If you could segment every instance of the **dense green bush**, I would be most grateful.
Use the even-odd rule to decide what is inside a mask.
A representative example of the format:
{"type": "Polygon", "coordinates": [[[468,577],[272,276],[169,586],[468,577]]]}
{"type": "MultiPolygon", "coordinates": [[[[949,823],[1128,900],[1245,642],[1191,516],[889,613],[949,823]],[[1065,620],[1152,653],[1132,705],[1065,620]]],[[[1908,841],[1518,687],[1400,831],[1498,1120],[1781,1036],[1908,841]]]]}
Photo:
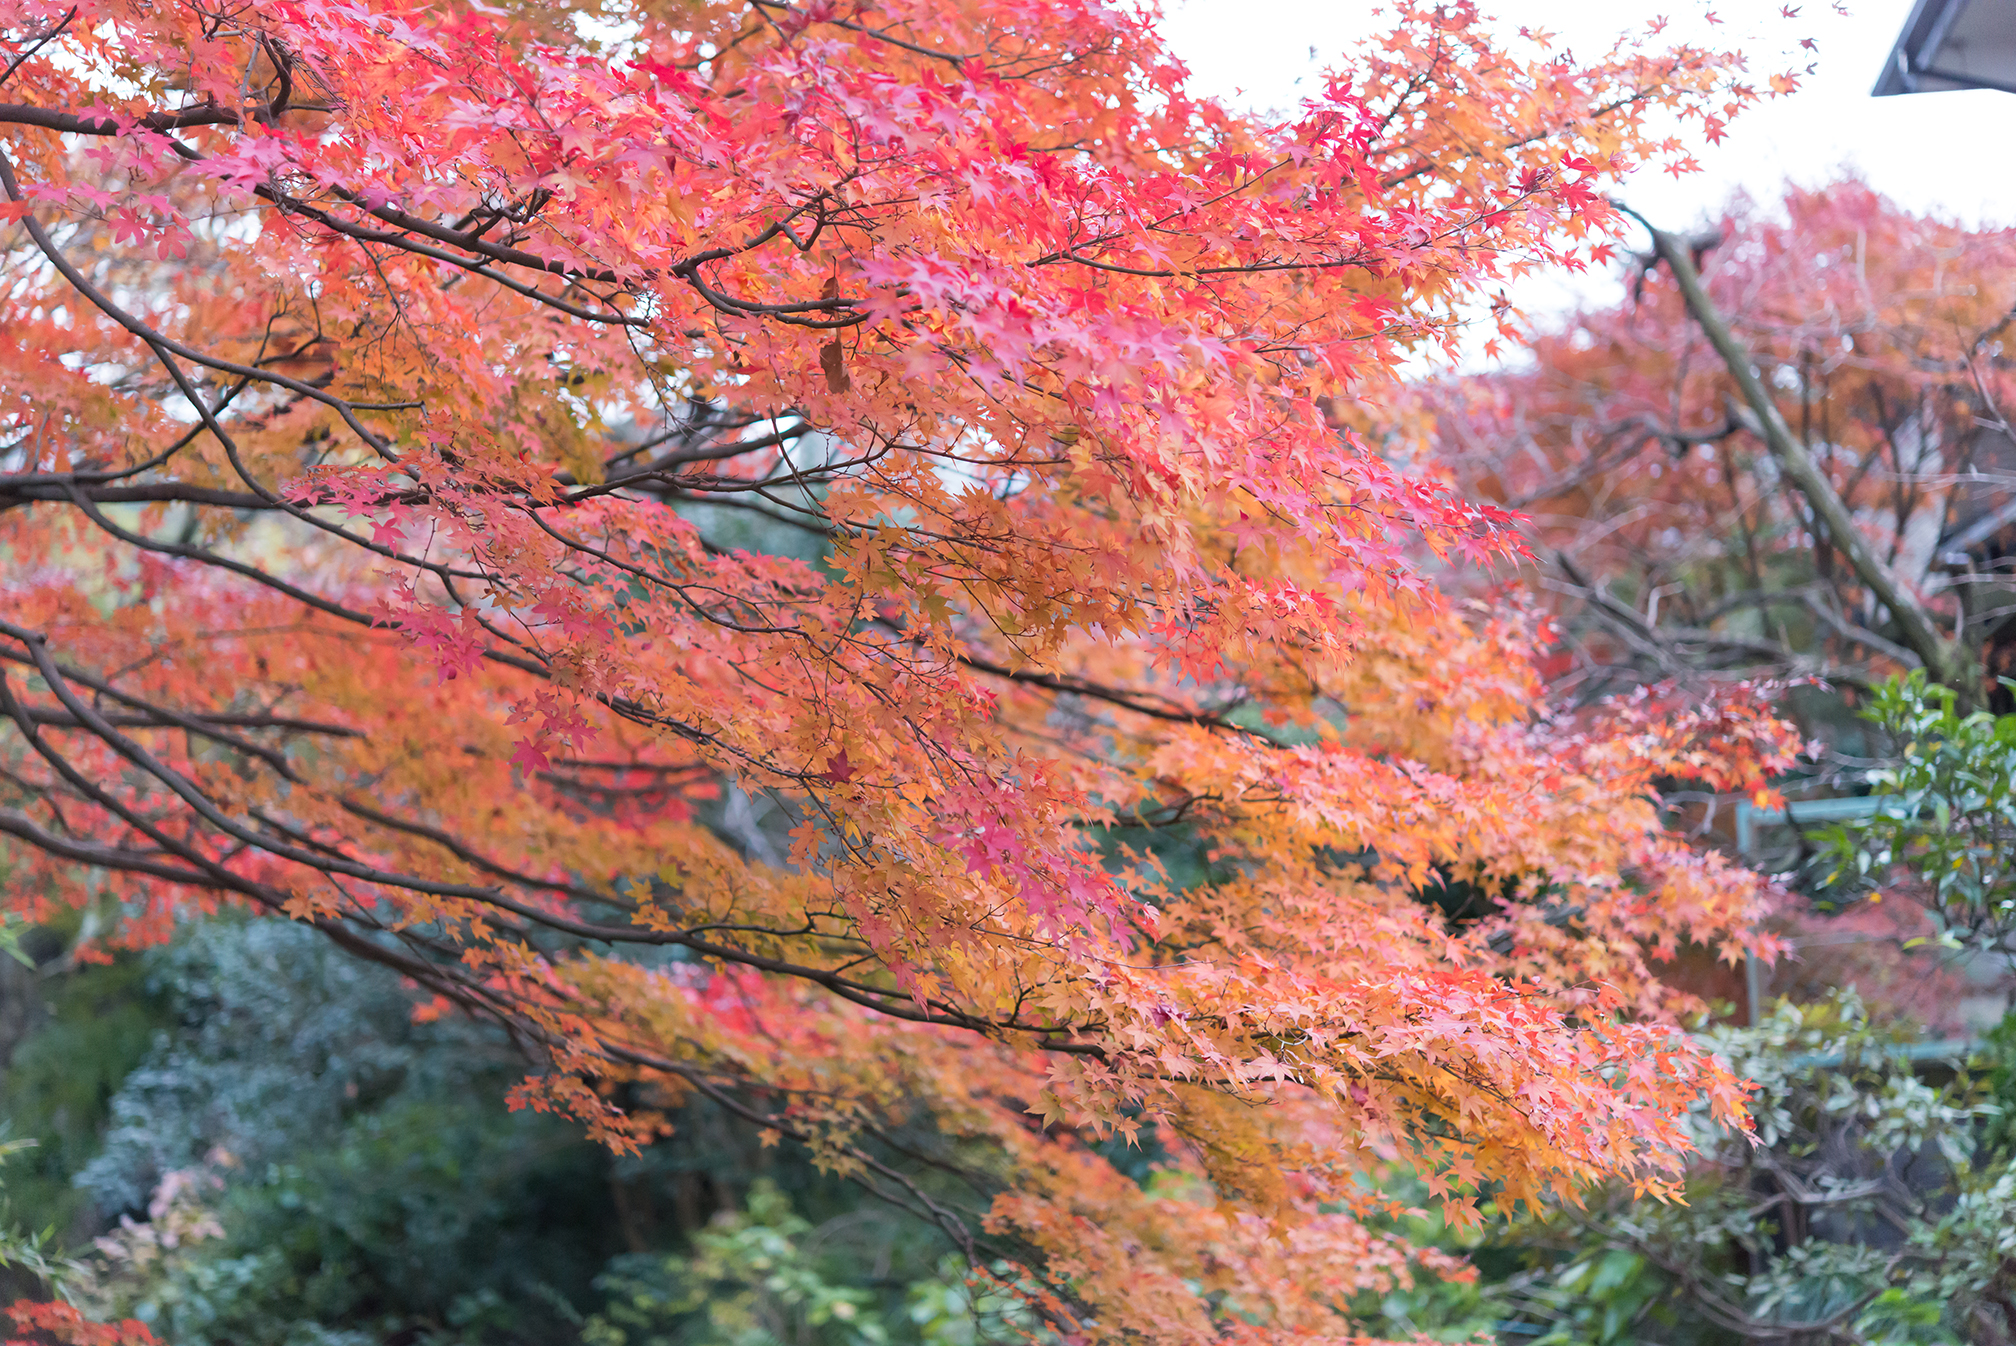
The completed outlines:
{"type": "MultiPolygon", "coordinates": [[[[411,998],[394,975],[335,953],[312,930],[285,922],[224,919],[197,926],[167,948],[53,976],[52,1013],[19,1045],[6,1078],[8,1113],[38,1146],[14,1154],[15,1213],[41,1226],[52,1212],[84,1213],[81,1260],[65,1287],[99,1315],[138,1316],[174,1346],[515,1346],[519,1343],[753,1343],[765,1323],[789,1327],[776,1346],[971,1346],[1000,1324],[1001,1305],[966,1286],[941,1235],[760,1141],[709,1106],[681,1111],[672,1137],[636,1156],[612,1156],[559,1118],[509,1110],[505,1093],[527,1066],[502,1035],[458,1017],[416,1022],[411,998]]],[[[0,1255],[30,1251],[20,1228],[0,1255]]]]}
{"type": "Polygon", "coordinates": [[[906,1269],[871,1251],[888,1245],[859,1239],[861,1224],[877,1217],[866,1209],[816,1227],[800,1215],[774,1183],[766,1179],[754,1185],[746,1212],[724,1213],[694,1239],[690,1254],[624,1256],[614,1261],[599,1283],[609,1296],[603,1310],[584,1324],[583,1346],[885,1346],[904,1340],[927,1346],[970,1346],[995,1336],[1020,1340],[1025,1322],[1008,1297],[989,1290],[981,1277],[970,1281],[958,1257],[945,1254],[934,1267],[906,1269]]]}
{"type": "Polygon", "coordinates": [[[1928,684],[1921,669],[1881,685],[1863,713],[1898,746],[1892,762],[1867,774],[1868,789],[1893,801],[1871,817],[1832,828],[1823,839],[1834,869],[1828,880],[1858,894],[1880,888],[1921,904],[1933,921],[1936,940],[1949,948],[2016,961],[2016,715],[1995,716],[1983,711],[1961,714],[1952,689],[1928,684]]]}
{"type": "Polygon", "coordinates": [[[2002,1307],[2016,1282],[2016,1156],[1983,1142],[2001,1104],[1958,1064],[1911,1060],[1896,1032],[1874,1023],[1851,991],[1803,1008],[1781,1001],[1759,1027],[1714,1029],[1708,1036],[1738,1071],[1757,1083],[1755,1139],[1697,1121],[1701,1158],[1687,1183],[1685,1204],[1631,1199],[1629,1192],[1610,1192],[1584,1210],[1552,1212],[1507,1231],[1535,1250],[1537,1266],[1499,1288],[1510,1321],[1544,1343],[1731,1343],[1758,1341],[1941,1343],[2008,1340],[2016,1328],[2002,1307]]]}

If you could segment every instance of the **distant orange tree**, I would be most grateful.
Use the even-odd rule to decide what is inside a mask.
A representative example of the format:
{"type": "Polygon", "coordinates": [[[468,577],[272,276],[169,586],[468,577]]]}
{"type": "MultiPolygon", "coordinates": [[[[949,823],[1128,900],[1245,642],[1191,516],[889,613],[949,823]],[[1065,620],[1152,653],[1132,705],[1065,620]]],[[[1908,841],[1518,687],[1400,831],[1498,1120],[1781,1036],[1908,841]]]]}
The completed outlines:
{"type": "Polygon", "coordinates": [[[1573,724],[1539,714],[1531,622],[1441,602],[1420,560],[1490,561],[1520,550],[1505,514],[1390,466],[1332,423],[1511,267],[1585,259],[1612,175],[1649,154],[1648,117],[1718,118],[1750,98],[1730,54],[1627,46],[1591,65],[1501,48],[1466,5],[1398,7],[1394,30],[1284,121],[1242,117],[1192,95],[1147,18],[1079,0],[708,1],[659,5],[7,0],[0,8],[5,287],[0,289],[1,825],[15,921],[92,903],[133,943],[227,903],[292,916],[456,1009],[508,1024],[536,1063],[520,1101],[573,1112],[615,1146],[646,1144],[679,1102],[702,1097],[934,1220],[1071,1342],[1346,1335],[1343,1298],[1407,1275],[1414,1251],[1361,1221],[1388,1204],[1365,1174],[1411,1164],[1460,1222],[1477,1192],[1530,1199],[1606,1175],[1656,1185],[1678,1169],[1689,1105],[1740,1116],[1739,1083],[1676,1035],[1649,960],[1688,940],[1734,953],[1768,898],[1757,880],[1664,834],[1649,787],[1679,774],[1735,789],[1783,765],[1784,731],[1741,697],[1668,711],[1628,702],[1573,724]],[[1152,1129],[1169,1172],[1144,1188],[1103,1156],[1152,1129]],[[1159,868],[1175,840],[1208,859],[1208,883],[1177,882],[1159,868]],[[1456,918],[1420,894],[1454,882],[1486,895],[1456,918]]]}
{"type": "Polygon", "coordinates": [[[1891,672],[1921,666],[1971,699],[2006,700],[1991,678],[2016,673],[2011,576],[2016,554],[2016,229],[1969,229],[1913,212],[1851,179],[1768,202],[1738,201],[1710,228],[1639,257],[1625,301],[1585,312],[1530,341],[1531,365],[1514,373],[1442,382],[1429,395],[1435,454],[1464,491],[1527,513],[1538,559],[1567,629],[1562,677],[1592,692],[1663,679],[1806,675],[1864,689],[1891,672]],[[1698,303],[1683,292],[1698,268],[1698,303]]]}

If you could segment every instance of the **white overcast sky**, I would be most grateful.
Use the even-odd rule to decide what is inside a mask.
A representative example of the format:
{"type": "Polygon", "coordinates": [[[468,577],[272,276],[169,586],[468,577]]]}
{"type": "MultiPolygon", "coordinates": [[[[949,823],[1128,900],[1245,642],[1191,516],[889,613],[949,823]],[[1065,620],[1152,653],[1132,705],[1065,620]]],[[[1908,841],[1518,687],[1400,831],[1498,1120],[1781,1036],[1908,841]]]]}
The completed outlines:
{"type": "MultiPolygon", "coordinates": [[[[1899,202],[1973,224],[2016,225],[2016,94],[1985,91],[1949,92],[1874,99],[1868,94],[1911,7],[1911,0],[1846,0],[1847,15],[1834,13],[1829,0],[1799,0],[1800,16],[1783,20],[1779,0],[1483,0],[1479,7],[1509,32],[1533,26],[1557,33],[1559,42],[1593,60],[1623,31],[1640,31],[1656,16],[1671,18],[1667,33],[1743,49],[1760,79],[1793,61],[1817,60],[1818,68],[1798,92],[1753,109],[1734,122],[1724,143],[1697,151],[1703,171],[1677,180],[1648,170],[1627,183],[1622,196],[1635,208],[1670,228],[1691,227],[1740,187],[1767,201],[1790,179],[1811,186],[1853,168],[1899,202]],[[1725,23],[1711,28],[1703,19],[1705,10],[1717,10],[1725,23]],[[1814,39],[1818,53],[1798,53],[1800,38],[1814,39]]],[[[1361,0],[1165,0],[1164,37],[1191,69],[1197,90],[1255,109],[1286,109],[1317,85],[1319,73],[1383,26],[1374,5],[1361,0]]],[[[1566,303],[1564,292],[1543,285],[1514,296],[1530,313],[1566,303]]]]}

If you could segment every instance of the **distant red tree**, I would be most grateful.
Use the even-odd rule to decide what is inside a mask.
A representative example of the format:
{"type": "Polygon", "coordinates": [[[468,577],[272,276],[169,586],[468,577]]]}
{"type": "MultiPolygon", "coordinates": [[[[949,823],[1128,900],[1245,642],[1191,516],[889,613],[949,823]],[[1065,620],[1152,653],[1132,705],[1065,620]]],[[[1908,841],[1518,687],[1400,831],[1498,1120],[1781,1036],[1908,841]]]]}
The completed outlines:
{"type": "Polygon", "coordinates": [[[1650,252],[1631,268],[1630,296],[1533,337],[1531,366],[1496,376],[1443,381],[1428,395],[1434,454],[1464,491],[1527,513],[1545,586],[1558,596],[1571,684],[1594,690],[1680,676],[1816,675],[1852,687],[1940,653],[1911,623],[1958,643],[1962,656],[1934,676],[1972,684],[1971,660],[2008,672],[1999,632],[2012,614],[2011,569],[2016,563],[2016,450],[2007,417],[2016,407],[2016,229],[1972,230],[1917,214],[1850,179],[1767,203],[1739,200],[1710,230],[1672,242],[1684,258],[1698,257],[1706,296],[1750,361],[1777,414],[1852,516],[1855,538],[1838,537],[1768,441],[1757,411],[1685,299],[1670,263],[1650,252]],[[1863,545],[1880,576],[1856,564],[1850,544],[1863,545]],[[1885,602],[1881,577],[1893,577],[1902,602],[1885,602]]]}

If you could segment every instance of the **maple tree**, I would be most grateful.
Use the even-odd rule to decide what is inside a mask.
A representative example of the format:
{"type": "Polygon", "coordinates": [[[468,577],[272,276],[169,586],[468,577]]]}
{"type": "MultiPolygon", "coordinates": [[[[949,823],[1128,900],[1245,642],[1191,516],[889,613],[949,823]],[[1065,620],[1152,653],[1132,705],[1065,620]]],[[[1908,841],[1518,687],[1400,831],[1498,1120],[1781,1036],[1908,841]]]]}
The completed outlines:
{"type": "Polygon", "coordinates": [[[0,122],[7,281],[0,324],[1,711],[11,916],[39,922],[64,903],[119,913],[108,939],[142,943],[223,902],[292,916],[457,1009],[507,1023],[539,1064],[519,1102],[573,1112],[613,1145],[647,1144],[677,1101],[701,1096],[934,1220],[1048,1323],[1079,1341],[1348,1332],[1340,1300],[1441,1262],[1368,1227],[1382,1165],[1411,1164],[1459,1221],[1476,1193],[1534,1199],[1603,1175],[1654,1187],[1678,1170],[1692,1102],[1740,1118],[1740,1083],[1676,1032],[1650,961],[1687,941],[1737,953],[1771,896],[1759,879],[1663,832],[1653,787],[1676,776],[1744,788],[1787,761],[1787,733],[1752,699],[1622,702],[1570,720],[1540,712],[1537,618],[1441,601],[1427,559],[1487,562],[1519,551],[1508,515],[1395,468],[1338,428],[1416,345],[1453,341],[1464,303],[1525,266],[1585,262],[1614,216],[1597,188],[1643,157],[1685,153],[1646,129],[1656,114],[1716,123],[1751,97],[1735,54],[1627,42],[1595,63],[1501,44],[1469,5],[1400,6],[1393,30],[1287,118],[1248,118],[1192,96],[1146,15],[1069,0],[546,6],[5,0],[0,122]],[[1095,1143],[1153,1130],[1169,1159],[1154,1184],[1123,1177],[1095,1143]],[[1211,856],[1212,882],[1185,886],[1161,868],[1165,836],[1211,856]],[[713,823],[756,799],[785,821],[778,841],[713,823]],[[799,546],[736,547],[736,519],[799,546]],[[1423,897],[1468,885],[1460,912],[1423,897]]]}
{"type": "Polygon", "coordinates": [[[2011,673],[2008,587],[2015,447],[2006,416],[2012,390],[2007,338],[2016,298],[2008,279],[2016,230],[1964,226],[1915,213],[1853,179],[1786,193],[1782,202],[1735,201],[1711,227],[1686,240],[1663,233],[1635,267],[1629,296],[1532,338],[1533,367],[1422,390],[1437,457],[1468,492],[1532,513],[1532,535],[1571,631],[1562,678],[1588,688],[1678,677],[1815,676],[1865,692],[1890,673],[1920,666],[1970,700],[1997,700],[1988,676],[2011,673]]]}

